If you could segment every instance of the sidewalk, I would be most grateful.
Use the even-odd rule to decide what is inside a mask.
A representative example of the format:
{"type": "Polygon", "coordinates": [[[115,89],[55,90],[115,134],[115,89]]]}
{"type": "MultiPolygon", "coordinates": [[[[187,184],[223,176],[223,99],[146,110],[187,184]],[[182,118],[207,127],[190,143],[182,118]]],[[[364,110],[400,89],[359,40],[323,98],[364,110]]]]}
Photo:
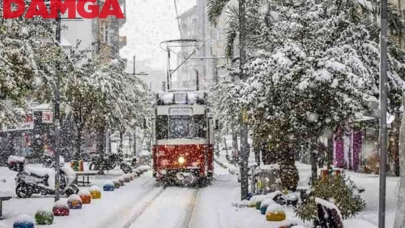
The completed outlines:
{"type": "MultiPolygon", "coordinates": [[[[113,192],[102,192],[102,197],[98,200],[92,200],[91,204],[87,205],[83,205],[83,208],[79,210],[70,210],[70,215],[67,217],[55,217],[54,224],[45,227],[56,228],[67,228],[76,227],[97,228],[111,220],[117,219],[116,213],[121,208],[126,206],[131,203],[137,202],[145,194],[154,188],[154,181],[150,172],[146,172],[142,176],[137,178],[133,182],[128,183],[113,192]]],[[[21,214],[26,214],[33,217],[38,209],[44,209],[51,210],[53,206],[54,202],[53,196],[34,196],[28,199],[24,199],[14,198],[3,203],[3,215],[5,220],[0,221],[0,226],[12,227],[15,218],[21,214]]],[[[5,179],[7,182],[0,182],[0,189],[14,192],[14,178],[17,172],[13,172],[4,167],[0,167],[0,181],[5,179]]],[[[116,174],[109,174],[90,180],[93,184],[101,188],[106,180],[111,180],[123,175],[122,171],[118,176],[118,169],[116,174]]],[[[37,224],[36,227],[43,227],[37,224]]],[[[84,190],[89,188],[80,188],[84,190]]]]}

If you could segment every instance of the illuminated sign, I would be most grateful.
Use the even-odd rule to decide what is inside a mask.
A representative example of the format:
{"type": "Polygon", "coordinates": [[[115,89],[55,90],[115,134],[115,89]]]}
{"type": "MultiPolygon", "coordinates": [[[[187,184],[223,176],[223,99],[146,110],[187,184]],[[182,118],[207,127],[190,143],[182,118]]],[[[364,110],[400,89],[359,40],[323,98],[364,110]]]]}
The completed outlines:
{"type": "Polygon", "coordinates": [[[169,111],[169,115],[193,115],[193,111],[192,108],[170,108],[169,111]]]}

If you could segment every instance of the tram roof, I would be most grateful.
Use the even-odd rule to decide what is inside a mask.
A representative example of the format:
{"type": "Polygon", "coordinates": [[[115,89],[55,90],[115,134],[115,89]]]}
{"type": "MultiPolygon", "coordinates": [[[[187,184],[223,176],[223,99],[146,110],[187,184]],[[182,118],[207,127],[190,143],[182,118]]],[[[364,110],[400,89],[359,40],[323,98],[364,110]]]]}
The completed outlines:
{"type": "Polygon", "coordinates": [[[156,96],[157,101],[156,105],[165,105],[184,104],[192,104],[207,105],[208,95],[207,93],[202,91],[182,90],[181,91],[177,90],[176,91],[162,92],[158,93],[156,96]]]}

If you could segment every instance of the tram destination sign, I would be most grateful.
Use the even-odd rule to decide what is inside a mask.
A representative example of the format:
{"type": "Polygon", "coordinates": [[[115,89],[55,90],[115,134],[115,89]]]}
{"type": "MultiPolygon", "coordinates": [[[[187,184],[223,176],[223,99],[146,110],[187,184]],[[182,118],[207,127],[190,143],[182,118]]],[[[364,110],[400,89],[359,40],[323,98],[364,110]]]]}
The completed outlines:
{"type": "Polygon", "coordinates": [[[183,107],[179,107],[177,108],[169,108],[169,115],[173,116],[176,115],[193,115],[193,109],[191,108],[183,107]]]}

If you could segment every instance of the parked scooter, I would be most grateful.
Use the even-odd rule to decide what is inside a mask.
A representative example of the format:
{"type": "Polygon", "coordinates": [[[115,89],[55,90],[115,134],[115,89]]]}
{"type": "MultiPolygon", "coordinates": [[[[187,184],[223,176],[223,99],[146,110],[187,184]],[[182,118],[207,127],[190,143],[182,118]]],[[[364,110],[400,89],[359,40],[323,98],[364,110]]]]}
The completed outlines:
{"type": "MultiPolygon", "coordinates": [[[[23,198],[30,198],[33,194],[50,195],[54,195],[56,190],[49,185],[49,180],[50,176],[45,172],[41,172],[38,170],[30,169],[25,166],[25,160],[21,158],[8,163],[10,170],[18,172],[16,179],[16,193],[18,197],[23,198]]],[[[63,162],[60,168],[60,193],[69,196],[73,194],[77,194],[79,190],[78,186],[74,184],[76,180],[76,175],[73,169],[67,166],[66,167],[63,162]]],[[[49,168],[55,168],[54,162],[49,168]]],[[[54,176],[50,177],[54,179],[54,176]]]]}
{"type": "Polygon", "coordinates": [[[91,161],[89,165],[89,170],[112,170],[123,161],[123,159],[122,154],[111,154],[109,155],[105,155],[102,157],[99,155],[93,155],[91,159],[91,161]]]}

